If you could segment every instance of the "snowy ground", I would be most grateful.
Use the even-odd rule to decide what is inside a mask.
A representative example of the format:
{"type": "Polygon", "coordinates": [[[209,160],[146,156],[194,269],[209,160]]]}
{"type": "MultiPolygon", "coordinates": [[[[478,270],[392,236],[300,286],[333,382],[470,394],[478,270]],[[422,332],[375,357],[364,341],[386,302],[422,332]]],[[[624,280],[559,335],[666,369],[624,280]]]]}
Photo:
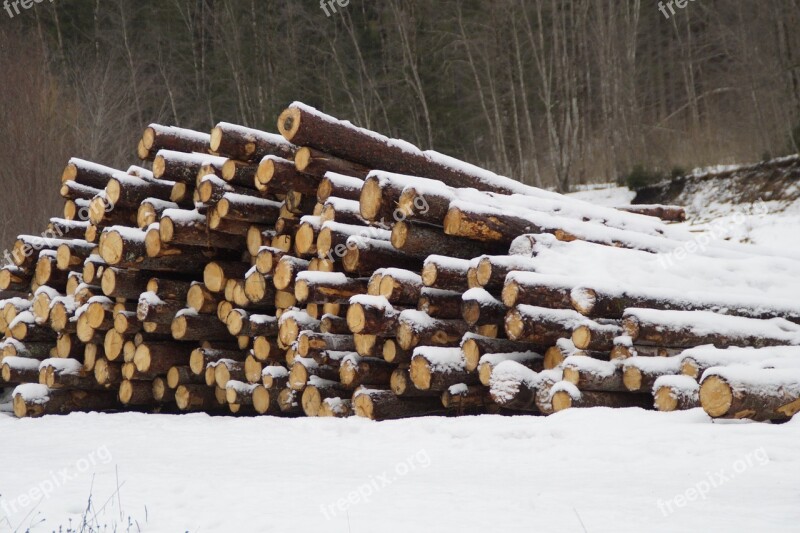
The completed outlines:
{"type": "MultiPolygon", "coordinates": [[[[112,531],[177,532],[324,531],[352,533],[431,531],[451,532],[788,531],[800,531],[800,453],[800,419],[777,425],[742,422],[713,422],[700,410],[667,414],[637,410],[575,409],[547,417],[501,417],[427,418],[377,423],[355,418],[344,420],[209,417],[205,415],[82,414],[21,420],[0,411],[0,433],[4,438],[0,476],[0,531],[112,531]]],[[[703,212],[715,218],[701,221],[690,209],[690,229],[717,232],[723,238],[772,246],[799,242],[800,206],[718,206],[708,201],[703,212]]],[[[616,188],[575,193],[580,197],[608,206],[630,202],[630,192],[616,188]]]]}

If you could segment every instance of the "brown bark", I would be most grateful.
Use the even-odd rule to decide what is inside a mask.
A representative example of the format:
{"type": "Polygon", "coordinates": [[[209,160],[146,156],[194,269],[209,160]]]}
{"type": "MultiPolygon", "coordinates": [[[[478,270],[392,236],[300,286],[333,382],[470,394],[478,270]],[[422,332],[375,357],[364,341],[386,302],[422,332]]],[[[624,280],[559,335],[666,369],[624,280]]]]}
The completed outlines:
{"type": "Polygon", "coordinates": [[[392,228],[391,244],[397,249],[414,257],[425,258],[434,253],[451,257],[465,259],[470,259],[486,253],[496,253],[502,250],[495,249],[490,245],[471,240],[448,236],[443,233],[442,229],[422,224],[414,224],[407,222],[401,221],[395,223],[392,228]]]}
{"type": "Polygon", "coordinates": [[[233,159],[253,163],[257,163],[264,157],[268,155],[274,155],[292,160],[297,148],[278,135],[224,122],[220,122],[212,129],[210,139],[210,147],[212,151],[233,159]]]}
{"type": "Polygon", "coordinates": [[[150,124],[144,131],[141,138],[140,146],[144,151],[138,154],[140,159],[147,160],[152,159],[159,150],[173,150],[183,152],[208,152],[210,148],[210,137],[208,133],[200,132],[175,126],[166,126],[158,124],[150,124]]]}
{"type": "Polygon", "coordinates": [[[378,134],[361,130],[349,123],[343,122],[304,107],[292,106],[283,112],[278,119],[278,129],[283,136],[297,145],[308,146],[363,165],[370,168],[381,168],[387,171],[426,177],[443,181],[453,186],[468,187],[497,192],[510,192],[511,180],[498,177],[494,179],[481,177],[477,168],[473,169],[466,164],[456,165],[449,165],[412,147],[406,143],[402,145],[378,134]]]}
{"type": "Polygon", "coordinates": [[[294,160],[297,170],[309,174],[322,178],[329,172],[332,172],[348,176],[365,179],[370,169],[358,163],[335,157],[321,151],[308,147],[303,147],[298,150],[294,160]]]}
{"type": "Polygon", "coordinates": [[[461,307],[462,301],[462,293],[457,291],[444,290],[426,287],[421,290],[417,308],[418,310],[423,311],[432,317],[444,319],[462,319],[461,307]]]}
{"type": "Polygon", "coordinates": [[[354,394],[353,403],[356,415],[378,421],[439,414],[443,411],[439,396],[412,398],[399,397],[392,392],[387,390],[361,389],[354,394]]]}
{"type": "Polygon", "coordinates": [[[321,177],[311,172],[304,172],[295,167],[296,162],[274,156],[267,156],[260,161],[255,178],[258,190],[275,194],[284,194],[293,190],[303,194],[316,195],[321,177]]]}
{"type": "Polygon", "coordinates": [[[363,183],[363,179],[333,172],[324,176],[321,181],[317,191],[317,198],[318,202],[323,203],[331,197],[335,197],[348,200],[357,201],[359,200],[363,183]]]}
{"type": "Polygon", "coordinates": [[[427,287],[431,287],[439,289],[463,292],[469,289],[467,281],[467,272],[470,266],[470,262],[465,259],[460,259],[437,255],[431,255],[425,260],[421,275],[423,283],[427,287]]]}
{"type": "Polygon", "coordinates": [[[339,379],[342,384],[349,389],[353,389],[362,385],[369,386],[384,386],[389,384],[392,373],[397,366],[387,362],[382,359],[373,357],[363,357],[357,356],[353,358],[348,358],[343,361],[339,368],[339,379]]]}

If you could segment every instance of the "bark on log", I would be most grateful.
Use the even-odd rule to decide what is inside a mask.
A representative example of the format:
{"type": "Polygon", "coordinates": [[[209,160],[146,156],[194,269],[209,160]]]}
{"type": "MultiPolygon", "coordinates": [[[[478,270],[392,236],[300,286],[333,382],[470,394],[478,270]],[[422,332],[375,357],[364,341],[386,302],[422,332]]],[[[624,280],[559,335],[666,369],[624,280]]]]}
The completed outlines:
{"type": "Polygon", "coordinates": [[[495,250],[491,246],[471,240],[448,236],[439,228],[418,223],[414,224],[403,221],[394,222],[392,227],[391,242],[395,248],[413,257],[425,258],[434,253],[456,258],[471,259],[485,253],[500,252],[499,248],[495,250]]]}
{"type": "Polygon", "coordinates": [[[182,152],[208,152],[210,148],[210,134],[173,126],[166,126],[154,123],[145,128],[141,138],[140,144],[141,150],[138,154],[141,159],[145,160],[152,159],[158,151],[166,149],[182,152]]]}
{"type": "Polygon", "coordinates": [[[310,195],[316,195],[321,177],[312,172],[308,173],[301,171],[295,166],[296,162],[274,156],[266,156],[260,161],[254,182],[258,190],[268,192],[272,194],[285,194],[291,190],[310,195]]]}
{"type": "Polygon", "coordinates": [[[353,389],[361,385],[370,386],[368,385],[377,386],[387,385],[396,366],[378,358],[372,357],[361,357],[354,353],[344,358],[339,368],[339,380],[346,388],[353,389]]]}
{"type": "Polygon", "coordinates": [[[363,165],[333,156],[318,150],[308,147],[301,147],[297,152],[294,159],[297,170],[309,174],[322,178],[330,172],[337,173],[362,179],[366,178],[370,169],[363,165]]]}
{"type": "Polygon", "coordinates": [[[796,368],[776,369],[761,369],[744,367],[719,367],[706,372],[700,385],[699,396],[701,405],[707,414],[714,418],[746,418],[759,421],[768,420],[787,420],[800,410],[800,373],[796,368]]]}
{"type": "Polygon", "coordinates": [[[444,348],[428,346],[416,348],[410,364],[410,376],[417,389],[443,391],[453,385],[461,383],[469,385],[478,384],[479,380],[476,372],[467,371],[460,348],[444,348]]]}
{"type": "Polygon", "coordinates": [[[397,330],[397,341],[401,348],[408,349],[413,347],[426,345],[443,347],[452,346],[458,346],[462,337],[469,327],[463,320],[446,320],[433,318],[423,312],[414,310],[406,310],[401,313],[397,330]]]}
{"type": "Polygon", "coordinates": [[[430,255],[425,259],[421,275],[423,283],[426,287],[462,292],[462,293],[469,289],[467,281],[467,272],[471,263],[467,260],[438,255],[430,255]]]}
{"type": "Polygon", "coordinates": [[[355,201],[359,200],[363,183],[363,178],[350,176],[330,171],[326,172],[317,190],[317,198],[319,203],[325,203],[329,198],[334,197],[355,201]]]}
{"type": "Polygon", "coordinates": [[[353,396],[353,404],[356,415],[378,421],[439,414],[443,411],[439,396],[413,398],[399,397],[389,390],[360,389],[353,396]]]}
{"type": "Polygon", "coordinates": [[[210,140],[210,150],[236,160],[252,163],[256,163],[269,154],[292,160],[298,148],[279,135],[220,121],[211,131],[210,140]]]}
{"type": "Polygon", "coordinates": [[[298,145],[310,146],[341,158],[356,162],[371,168],[382,168],[392,172],[422,176],[443,181],[453,186],[468,187],[504,193],[519,189],[512,180],[498,176],[462,162],[453,160],[434,152],[424,152],[406,142],[390,139],[379,134],[358,128],[347,122],[335,119],[303,104],[296,102],[283,112],[278,119],[278,131],[288,140],[298,145]]]}

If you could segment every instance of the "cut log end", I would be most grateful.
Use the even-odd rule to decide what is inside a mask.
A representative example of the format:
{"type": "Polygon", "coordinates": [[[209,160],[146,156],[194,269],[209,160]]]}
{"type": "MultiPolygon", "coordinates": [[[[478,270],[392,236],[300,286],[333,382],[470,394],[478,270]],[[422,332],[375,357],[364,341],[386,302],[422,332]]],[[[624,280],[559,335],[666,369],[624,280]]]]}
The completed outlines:
{"type": "Polygon", "coordinates": [[[366,394],[359,394],[353,401],[356,415],[362,417],[370,419],[374,419],[374,407],[373,402],[370,396],[366,394]]]}
{"type": "Polygon", "coordinates": [[[211,129],[210,140],[210,150],[214,152],[218,152],[222,141],[223,133],[222,129],[218,126],[211,129]]]}
{"type": "Polygon", "coordinates": [[[360,303],[356,303],[348,307],[346,318],[347,324],[351,332],[356,333],[361,333],[366,325],[366,316],[363,307],[360,303]]]}
{"type": "Polygon", "coordinates": [[[438,273],[436,265],[432,263],[427,263],[423,268],[421,274],[422,281],[425,286],[430,287],[434,285],[437,279],[438,273]]]}
{"type": "Polygon", "coordinates": [[[654,395],[654,404],[657,409],[662,412],[670,412],[675,410],[678,406],[678,400],[672,392],[670,387],[663,386],[658,388],[654,395]]]}
{"type": "Polygon", "coordinates": [[[718,376],[710,376],[701,383],[699,394],[700,402],[706,412],[713,417],[721,417],[728,413],[731,408],[733,401],[733,392],[731,387],[725,380],[718,376]]]}
{"type": "Polygon", "coordinates": [[[418,390],[427,390],[430,388],[431,380],[431,371],[430,366],[427,360],[421,357],[416,357],[412,359],[410,367],[410,373],[412,381],[418,390]]]}
{"type": "Polygon", "coordinates": [[[586,326],[580,326],[575,329],[572,335],[572,340],[574,345],[579,349],[586,349],[590,346],[591,342],[592,333],[590,328],[586,326]]]}
{"type": "Polygon", "coordinates": [[[558,412],[568,408],[572,407],[572,398],[568,392],[564,391],[557,391],[552,398],[552,407],[554,412],[558,412]]]}
{"type": "Polygon", "coordinates": [[[629,391],[640,391],[642,386],[642,374],[641,370],[632,366],[625,369],[623,373],[623,383],[629,391]]]}
{"type": "MultiPolygon", "coordinates": [[[[283,111],[278,118],[278,131],[289,141],[291,141],[299,129],[301,122],[301,114],[299,109],[290,107],[283,111]]],[[[212,130],[212,151],[213,149],[213,140],[214,138],[212,130]]]]}
{"type": "Polygon", "coordinates": [[[382,193],[380,183],[376,180],[369,180],[364,183],[359,200],[360,210],[361,216],[368,220],[374,220],[380,212],[381,208],[382,193]]]}

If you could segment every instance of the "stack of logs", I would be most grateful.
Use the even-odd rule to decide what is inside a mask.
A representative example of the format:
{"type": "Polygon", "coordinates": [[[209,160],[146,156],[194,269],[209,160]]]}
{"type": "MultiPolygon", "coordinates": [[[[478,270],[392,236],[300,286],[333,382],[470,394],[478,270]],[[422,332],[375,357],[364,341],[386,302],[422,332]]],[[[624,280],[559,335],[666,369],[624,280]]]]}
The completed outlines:
{"type": "MultiPolygon", "coordinates": [[[[359,128],[295,102],[278,117],[279,135],[221,122],[209,134],[153,124],[144,131],[137,152],[143,163],[123,171],[72,158],[62,174],[63,218],[54,218],[43,236],[19,236],[10,253],[14,264],[0,270],[2,349],[2,384],[15,385],[12,408],[18,417],[91,410],[198,411],[244,415],[363,417],[379,420],[434,414],[491,413],[550,413],[570,407],[654,407],[666,411],[701,406],[713,417],[789,418],[800,408],[800,369],[791,365],[800,355],[800,309],[772,308],[762,302],[732,310],[716,300],[688,303],[678,294],[615,290],[537,273],[537,249],[583,243],[612,250],[658,253],[674,244],[656,217],[594,206],[521,184],[474,166],[359,128]]],[[[658,206],[657,214],[668,221],[682,218],[681,209],[658,206]]]]}

